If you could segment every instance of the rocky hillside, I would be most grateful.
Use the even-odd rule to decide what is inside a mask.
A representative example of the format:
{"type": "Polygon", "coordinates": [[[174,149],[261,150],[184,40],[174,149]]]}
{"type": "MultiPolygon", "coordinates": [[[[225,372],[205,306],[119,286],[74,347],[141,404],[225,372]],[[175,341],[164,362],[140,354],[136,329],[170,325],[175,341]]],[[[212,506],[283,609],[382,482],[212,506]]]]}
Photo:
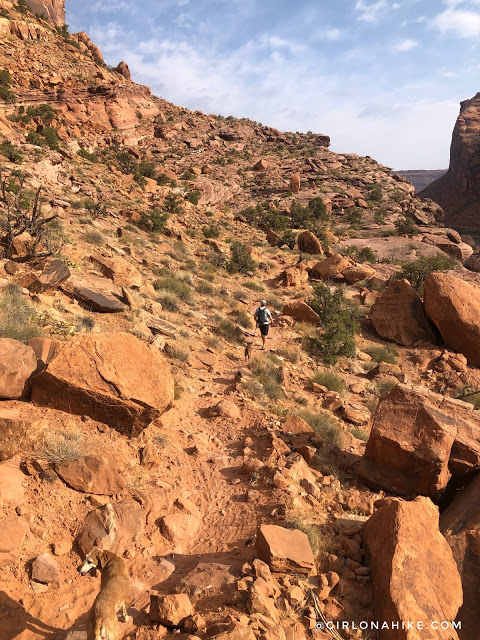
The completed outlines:
{"type": "Polygon", "coordinates": [[[422,197],[431,198],[442,206],[445,212],[447,222],[455,226],[477,229],[480,223],[480,210],[478,205],[480,190],[480,164],[478,154],[478,149],[480,138],[480,93],[471,99],[462,102],[459,116],[455,125],[452,138],[450,157],[450,165],[446,174],[431,184],[418,195],[422,197]]]}
{"type": "Polygon", "coordinates": [[[429,628],[429,638],[471,639],[478,628],[479,569],[474,545],[480,530],[476,490],[480,460],[480,421],[476,410],[480,396],[480,293],[475,240],[443,226],[443,209],[431,201],[416,198],[413,185],[368,157],[330,152],[328,135],[281,132],[246,119],[226,118],[174,106],[131,80],[126,62],[110,69],[86,34],[72,34],[20,6],[5,2],[0,23],[0,504],[0,638],[86,640],[86,618],[100,586],[99,575],[80,576],[75,569],[94,545],[123,556],[130,572],[129,621],[119,623],[119,638],[145,640],[161,637],[281,640],[341,638],[366,637],[383,639],[425,637],[381,629],[382,621],[459,622],[462,630],[429,628]],[[252,318],[262,298],[275,317],[264,351],[252,318]]]}
{"type": "Polygon", "coordinates": [[[446,173],[446,170],[403,170],[399,171],[395,171],[395,174],[402,176],[407,179],[410,183],[414,185],[416,193],[420,192],[431,184],[431,183],[440,178],[446,173]]]}

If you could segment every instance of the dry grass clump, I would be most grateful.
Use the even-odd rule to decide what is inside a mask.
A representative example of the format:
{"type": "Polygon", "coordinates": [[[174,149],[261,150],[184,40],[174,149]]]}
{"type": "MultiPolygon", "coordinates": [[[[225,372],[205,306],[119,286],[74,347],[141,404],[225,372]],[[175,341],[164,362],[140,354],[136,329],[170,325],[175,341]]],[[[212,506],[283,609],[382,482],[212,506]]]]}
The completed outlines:
{"type": "Polygon", "coordinates": [[[254,397],[260,397],[265,396],[271,399],[280,399],[284,397],[284,393],[282,388],[283,376],[283,370],[280,361],[272,354],[260,356],[256,356],[250,363],[250,369],[253,375],[253,379],[245,384],[247,389],[254,397]]]}
{"type": "Polygon", "coordinates": [[[316,435],[322,439],[325,444],[341,447],[343,443],[343,433],[340,427],[339,421],[326,411],[316,413],[306,410],[302,410],[295,413],[300,417],[315,431],[316,435]]]}
{"type": "Polygon", "coordinates": [[[9,285],[4,288],[0,294],[0,336],[26,342],[31,338],[39,336],[41,332],[39,325],[35,322],[36,312],[32,305],[25,299],[20,290],[16,285],[9,285]]]}
{"type": "Polygon", "coordinates": [[[50,464],[61,464],[74,461],[88,455],[89,451],[89,447],[82,432],[78,429],[73,429],[66,431],[56,431],[46,434],[39,446],[38,453],[39,458],[50,464]]]}
{"type": "Polygon", "coordinates": [[[329,390],[339,393],[344,393],[346,390],[346,386],[344,380],[340,377],[334,373],[330,371],[320,371],[315,373],[312,379],[313,382],[321,385],[325,387],[329,390]]]}

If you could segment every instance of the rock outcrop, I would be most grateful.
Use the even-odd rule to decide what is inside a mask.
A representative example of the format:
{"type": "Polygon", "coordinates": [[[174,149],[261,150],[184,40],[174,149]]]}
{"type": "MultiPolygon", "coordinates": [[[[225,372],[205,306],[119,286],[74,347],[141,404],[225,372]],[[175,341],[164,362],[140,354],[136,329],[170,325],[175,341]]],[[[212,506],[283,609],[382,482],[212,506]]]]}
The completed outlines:
{"type": "Polygon", "coordinates": [[[81,335],[69,342],[49,364],[47,369],[35,376],[31,399],[38,405],[51,407],[70,413],[89,416],[107,424],[129,436],[136,436],[157,417],[172,405],[174,394],[174,383],[167,364],[159,350],[142,342],[132,334],[116,333],[108,335],[81,335]]]}
{"type": "Polygon", "coordinates": [[[359,477],[370,486],[401,494],[415,493],[432,497],[436,497],[444,491],[452,474],[460,479],[466,472],[480,467],[480,421],[473,410],[472,405],[445,397],[422,388],[399,384],[379,402],[374,416],[372,429],[359,470],[359,477]]]}
{"type": "Polygon", "coordinates": [[[418,341],[425,340],[432,343],[436,343],[436,337],[424,311],[422,301],[408,281],[404,280],[394,280],[389,285],[385,292],[377,299],[370,310],[369,317],[377,332],[380,336],[406,346],[412,345],[418,341]]]}
{"type": "Polygon", "coordinates": [[[45,18],[49,23],[55,26],[63,26],[65,23],[65,17],[66,13],[65,6],[65,0],[27,0],[27,3],[30,9],[34,14],[38,14],[45,18]]]}
{"type": "Polygon", "coordinates": [[[398,622],[400,628],[381,631],[380,638],[391,640],[413,640],[427,637],[432,640],[454,640],[459,637],[452,628],[447,631],[430,627],[433,621],[454,621],[462,602],[462,587],[459,574],[449,546],[439,530],[437,508],[428,498],[418,497],[412,503],[394,499],[386,500],[364,525],[363,534],[368,563],[372,571],[374,617],[380,624],[398,622]],[[407,622],[423,623],[423,630],[408,629],[407,622]]]}
{"type": "Polygon", "coordinates": [[[478,637],[478,632],[480,628],[480,615],[478,605],[478,595],[480,588],[480,475],[477,475],[470,484],[458,494],[453,501],[442,514],[440,518],[440,528],[451,549],[462,580],[464,600],[457,618],[461,623],[460,638],[467,640],[478,637]]]}
{"type": "Polygon", "coordinates": [[[428,197],[438,203],[445,211],[446,222],[452,225],[478,226],[480,219],[480,162],[478,156],[478,148],[480,144],[480,92],[471,99],[461,102],[460,113],[456,122],[453,133],[450,152],[450,164],[447,173],[431,184],[419,193],[420,197],[428,197]]]}
{"type": "Polygon", "coordinates": [[[282,313],[283,315],[292,317],[301,322],[305,322],[316,325],[320,323],[320,316],[305,302],[299,300],[297,301],[293,301],[284,306],[282,313]]]}
{"type": "Polygon", "coordinates": [[[455,350],[465,355],[469,363],[474,366],[480,366],[480,288],[449,274],[439,273],[433,273],[426,276],[424,288],[425,308],[427,316],[436,326],[445,342],[455,350]]]}
{"type": "Polygon", "coordinates": [[[30,387],[30,377],[37,368],[37,359],[34,350],[30,347],[16,340],[8,338],[0,338],[0,398],[5,399],[18,399],[28,395],[30,387]]]}
{"type": "Polygon", "coordinates": [[[297,529],[288,529],[274,525],[261,525],[257,532],[256,548],[258,557],[269,565],[273,571],[295,572],[308,575],[315,566],[315,561],[309,541],[305,533],[297,529]]]}

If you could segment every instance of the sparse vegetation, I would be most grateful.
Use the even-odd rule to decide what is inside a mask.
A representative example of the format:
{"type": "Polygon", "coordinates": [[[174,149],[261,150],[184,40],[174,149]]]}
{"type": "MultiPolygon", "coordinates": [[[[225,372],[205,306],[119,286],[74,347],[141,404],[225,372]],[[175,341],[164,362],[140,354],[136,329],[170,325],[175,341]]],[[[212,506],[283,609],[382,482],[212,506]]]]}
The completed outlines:
{"type": "Polygon", "coordinates": [[[239,327],[229,320],[224,319],[220,321],[217,331],[220,336],[221,336],[229,342],[234,343],[243,343],[243,334],[239,327]]]}
{"type": "Polygon", "coordinates": [[[394,345],[390,345],[386,347],[378,346],[370,347],[366,349],[366,353],[371,356],[374,361],[378,363],[382,362],[392,364],[396,364],[398,357],[398,348],[394,345]]]}
{"type": "Polygon", "coordinates": [[[338,393],[344,393],[346,390],[346,385],[342,378],[330,371],[319,371],[313,376],[312,381],[316,383],[324,386],[331,391],[334,391],[338,393]]]}
{"type": "Polygon", "coordinates": [[[314,355],[321,356],[327,364],[335,364],[339,356],[353,356],[355,352],[355,343],[354,336],[359,331],[358,318],[359,312],[350,301],[346,299],[341,288],[337,288],[332,292],[328,286],[322,283],[314,286],[314,295],[309,304],[319,314],[323,333],[306,337],[307,347],[314,355]]]}
{"type": "Polygon", "coordinates": [[[105,245],[105,239],[103,235],[99,232],[95,230],[90,230],[92,231],[88,231],[81,235],[81,238],[83,241],[98,247],[105,245]]]}
{"type": "Polygon", "coordinates": [[[21,152],[11,141],[5,140],[0,145],[0,153],[6,157],[9,161],[18,164],[23,162],[23,155],[21,152]]]}
{"type": "Polygon", "coordinates": [[[230,259],[226,265],[226,268],[229,273],[238,273],[247,274],[251,272],[255,272],[257,265],[250,255],[245,244],[237,241],[233,241],[230,248],[231,252],[231,255],[230,259]]]}
{"type": "Polygon", "coordinates": [[[401,271],[397,272],[394,277],[397,279],[407,279],[420,296],[423,294],[423,287],[425,278],[429,273],[438,272],[443,272],[460,268],[458,261],[444,253],[440,253],[436,256],[430,257],[423,256],[412,262],[403,262],[401,271]]]}
{"type": "Polygon", "coordinates": [[[50,464],[61,464],[71,462],[83,457],[88,454],[89,448],[81,431],[73,428],[72,430],[66,431],[47,433],[39,447],[38,455],[43,460],[50,464]]]}
{"type": "Polygon", "coordinates": [[[419,231],[413,219],[409,217],[404,217],[398,219],[394,222],[395,228],[398,235],[404,235],[413,236],[418,235],[419,231]]]}
{"type": "Polygon", "coordinates": [[[20,289],[16,285],[10,284],[0,292],[0,336],[17,340],[27,343],[29,339],[41,335],[41,330],[39,325],[36,321],[36,311],[22,294],[20,289]]]}
{"type": "Polygon", "coordinates": [[[154,281],[153,285],[156,291],[162,292],[166,292],[170,294],[183,302],[191,302],[193,298],[193,294],[191,286],[182,279],[172,274],[166,275],[154,281]]]}
{"type": "MultiPolygon", "coordinates": [[[[283,376],[283,369],[279,360],[272,354],[258,356],[253,359],[250,364],[250,369],[254,377],[254,380],[257,384],[257,393],[253,392],[252,395],[260,396],[264,395],[269,398],[274,399],[281,399],[284,395],[282,388],[283,376]]],[[[252,386],[247,384],[247,388],[250,392],[255,391],[252,386]]]]}
{"type": "Polygon", "coordinates": [[[297,415],[303,419],[315,431],[316,435],[322,439],[325,444],[334,445],[340,447],[343,442],[343,435],[338,421],[329,412],[325,411],[316,413],[305,410],[297,411],[297,415]]]}
{"type": "Polygon", "coordinates": [[[12,79],[9,72],[6,70],[0,70],[0,99],[4,101],[7,104],[15,103],[16,99],[15,95],[11,89],[12,79]]]}

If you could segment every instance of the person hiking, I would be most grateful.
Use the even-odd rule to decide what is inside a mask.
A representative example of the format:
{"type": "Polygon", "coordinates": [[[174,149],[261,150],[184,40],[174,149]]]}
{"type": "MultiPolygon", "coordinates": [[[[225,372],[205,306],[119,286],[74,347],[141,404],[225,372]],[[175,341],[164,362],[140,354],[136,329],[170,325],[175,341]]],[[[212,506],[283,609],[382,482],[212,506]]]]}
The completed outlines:
{"type": "Polygon", "coordinates": [[[268,334],[269,330],[270,323],[274,321],[271,313],[267,307],[267,303],[266,300],[261,300],[260,307],[257,308],[254,314],[254,318],[257,326],[259,327],[263,344],[262,349],[265,349],[266,338],[268,334]]]}

